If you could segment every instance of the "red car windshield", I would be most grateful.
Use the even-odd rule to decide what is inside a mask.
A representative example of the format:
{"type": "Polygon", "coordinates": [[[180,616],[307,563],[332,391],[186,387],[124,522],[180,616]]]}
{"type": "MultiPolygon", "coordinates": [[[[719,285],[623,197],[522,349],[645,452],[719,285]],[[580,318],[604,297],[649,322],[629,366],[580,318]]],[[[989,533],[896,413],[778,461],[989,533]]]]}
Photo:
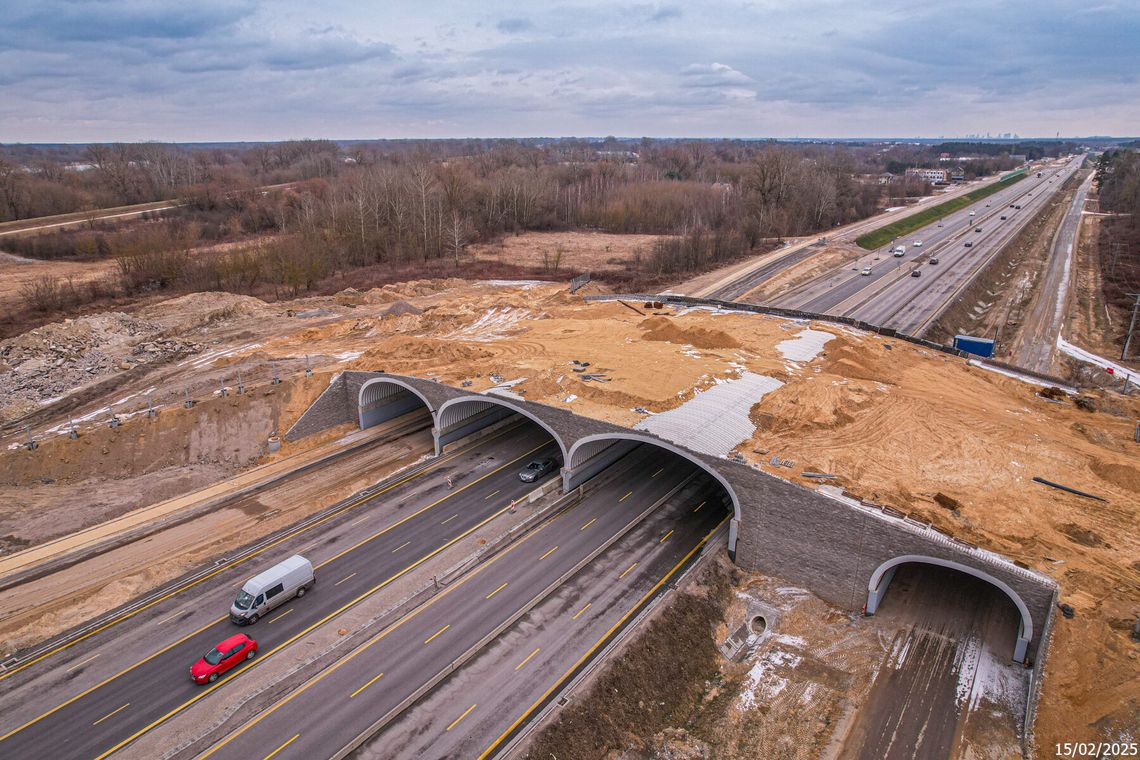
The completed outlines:
{"type": "Polygon", "coordinates": [[[203,658],[209,665],[217,665],[222,659],[225,654],[216,648],[213,648],[210,652],[206,653],[203,658]]]}

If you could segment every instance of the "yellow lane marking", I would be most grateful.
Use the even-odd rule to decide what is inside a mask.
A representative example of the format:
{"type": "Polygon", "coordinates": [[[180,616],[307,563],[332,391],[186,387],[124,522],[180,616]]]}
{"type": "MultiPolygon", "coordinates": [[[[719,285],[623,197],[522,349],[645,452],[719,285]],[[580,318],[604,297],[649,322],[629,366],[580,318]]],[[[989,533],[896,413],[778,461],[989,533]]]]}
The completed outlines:
{"type": "Polygon", "coordinates": [[[355,526],[369,519],[372,515],[366,515],[350,523],[350,527],[355,526]]]}
{"type": "Polygon", "coordinates": [[[519,670],[524,666],[540,651],[540,647],[536,647],[527,657],[516,666],[514,670],[517,672],[519,670]]]}
{"type": "Polygon", "coordinates": [[[271,624],[277,620],[291,613],[296,608],[291,608],[267,621],[267,624],[271,624]]]}
{"type": "Polygon", "coordinates": [[[472,704],[468,709],[448,726],[444,731],[449,731],[453,728],[460,722],[469,714],[474,710],[477,704],[472,704]]]}
{"type": "Polygon", "coordinates": [[[501,590],[509,584],[506,581],[485,597],[485,599],[490,599],[501,590]]]}
{"type": "Polygon", "coordinates": [[[699,511],[706,503],[705,501],[702,501],[697,507],[692,510],[692,513],[695,513],[699,511]]]}
{"type": "Polygon", "coordinates": [[[99,719],[93,722],[91,726],[95,726],[106,720],[121,711],[127,708],[130,704],[129,702],[116,709],[99,719]]]}
{"type": "Polygon", "coordinates": [[[385,674],[382,672],[372,678],[362,686],[360,687],[350,694],[350,699],[356,696],[371,685],[385,674]]]}
{"type": "Polygon", "coordinates": [[[638,562],[635,562],[619,575],[619,579],[622,579],[637,566],[638,562]]]}
{"type": "Polygon", "coordinates": [[[500,490],[497,490],[486,496],[485,495],[485,500],[488,500],[497,494],[501,492],[501,488],[500,490]]]}
{"type": "Polygon", "coordinates": [[[425,645],[429,643],[444,632],[450,628],[450,624],[447,624],[423,642],[425,645]]]}
{"type": "MultiPolygon", "coordinates": [[[[222,566],[190,583],[98,627],[17,667],[0,674],[0,681],[51,656],[134,616],[227,570],[244,563],[270,549],[307,532],[320,525],[378,496],[437,469],[441,465],[469,451],[509,432],[507,429],[487,439],[482,440],[463,450],[457,451],[429,467],[400,479],[380,491],[361,498],[329,514],[298,532],[289,534],[241,558],[222,566]]],[[[28,723],[0,737],[0,742],[29,725],[28,723]]],[[[540,445],[508,464],[516,462],[542,447],[540,445]]],[[[226,620],[226,616],[213,621],[210,625],[226,620]]],[[[31,722],[41,719],[51,713],[48,712],[31,722]]],[[[180,643],[190,637],[186,637],[174,643],[180,643]]],[[[117,678],[121,673],[111,677],[117,678]]],[[[137,663],[134,667],[143,663],[137,663]]]]}
{"type": "Polygon", "coordinates": [[[584,530],[595,522],[596,522],[597,518],[595,518],[597,517],[593,518],[588,522],[581,526],[580,530],[584,530]]]}
{"type": "Polygon", "coordinates": [[[478,760],[486,760],[503,742],[510,735],[535,712],[538,707],[542,704],[585,662],[649,599],[720,529],[729,518],[725,517],[634,605],[598,639],[596,643],[588,650],[557,680],[485,750],[479,755],[478,760]]]}
{"type": "Polygon", "coordinates": [[[672,529],[662,537],[659,541],[659,543],[662,543],[670,537],[674,532],[672,529]]]}
{"type": "Polygon", "coordinates": [[[334,583],[334,586],[338,586],[354,577],[359,573],[354,572],[334,583]]]}
{"type": "Polygon", "coordinates": [[[662,468],[658,470],[650,477],[654,478],[662,472],[663,472],[664,468],[662,468]]]}
{"type": "MultiPolygon", "coordinates": [[[[236,669],[228,676],[203,689],[194,697],[179,705],[95,758],[102,760],[161,723],[207,696],[239,673],[256,666],[281,649],[290,644],[409,572],[508,511],[510,507],[504,507],[471,528],[428,553],[387,579],[327,615],[275,647],[240,670],[236,669]]],[[[479,482],[529,456],[547,444],[543,443],[492,471],[410,515],[320,564],[318,568],[349,552],[479,482]]],[[[151,659],[211,626],[228,618],[228,614],[209,623],[186,637],[103,682],[104,684],[151,659]]],[[[31,724],[53,713],[102,685],[98,684],[0,738],[0,742],[31,724]]],[[[456,588],[461,584],[457,582],[450,587],[456,588]]],[[[524,542],[519,540],[514,546],[519,546],[524,542]]],[[[443,598],[441,593],[435,599],[443,598]]]]}
{"type": "Polygon", "coordinates": [[[539,559],[540,561],[544,559],[552,553],[559,547],[556,545],[543,554],[539,559]]]}
{"type": "Polygon", "coordinates": [[[263,760],[270,760],[293,742],[298,738],[300,734],[298,733],[267,755],[263,760]]]}
{"type": "Polygon", "coordinates": [[[483,566],[478,566],[469,574],[462,577],[442,592],[394,623],[390,626],[334,664],[269,708],[263,711],[199,757],[197,760],[205,760],[280,708],[284,706],[311,687],[339,669],[399,628],[471,580],[475,578],[544,530],[550,524],[549,522],[532,533],[525,535],[518,541],[490,559],[483,566]]]}
{"type": "Polygon", "coordinates": [[[629,492],[628,492],[623,496],[619,499],[619,503],[624,502],[631,494],[632,496],[632,491],[631,491],[629,492]]]}
{"type": "Polygon", "coordinates": [[[457,513],[446,519],[441,522],[440,525],[444,525],[458,517],[458,513],[457,513]]]}
{"type": "Polygon", "coordinates": [[[592,603],[586,603],[586,605],[579,610],[576,614],[572,616],[572,620],[577,620],[579,616],[580,616],[589,609],[592,605],[592,603]]]}
{"type": "Polygon", "coordinates": [[[67,668],[65,672],[70,672],[90,662],[100,656],[100,654],[96,654],[86,659],[67,668]]]}
{"type": "Polygon", "coordinates": [[[411,541],[409,540],[392,550],[391,553],[395,553],[411,544],[411,541]]]}

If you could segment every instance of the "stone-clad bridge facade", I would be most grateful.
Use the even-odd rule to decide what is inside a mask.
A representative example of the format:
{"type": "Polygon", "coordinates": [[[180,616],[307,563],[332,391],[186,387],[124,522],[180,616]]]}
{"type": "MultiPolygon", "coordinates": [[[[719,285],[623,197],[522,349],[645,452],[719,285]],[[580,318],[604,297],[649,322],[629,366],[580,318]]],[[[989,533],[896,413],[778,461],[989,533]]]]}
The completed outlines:
{"type": "Polygon", "coordinates": [[[947,566],[983,579],[1000,588],[1018,608],[1022,624],[1010,654],[1017,662],[1035,656],[1052,612],[1057,588],[1052,579],[1018,565],[998,555],[954,539],[897,512],[804,488],[742,463],[695,452],[647,433],[574,414],[566,410],[505,395],[474,393],[429,380],[376,372],[343,372],[285,435],[290,441],[353,419],[365,428],[425,406],[431,414],[437,454],[446,445],[516,413],[528,418],[549,432],[561,450],[563,486],[569,491],[641,443],[672,451],[699,466],[723,486],[725,507],[732,513],[728,550],[741,567],[781,578],[841,607],[874,613],[898,565],[912,561],[947,566]]]}

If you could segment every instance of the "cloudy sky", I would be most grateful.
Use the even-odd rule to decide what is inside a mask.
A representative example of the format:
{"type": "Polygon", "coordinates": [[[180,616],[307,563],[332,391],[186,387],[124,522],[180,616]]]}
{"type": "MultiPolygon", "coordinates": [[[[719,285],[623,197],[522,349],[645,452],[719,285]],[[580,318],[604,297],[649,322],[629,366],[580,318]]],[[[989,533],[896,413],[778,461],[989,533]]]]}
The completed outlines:
{"type": "Polygon", "coordinates": [[[143,140],[254,140],[311,137],[345,138],[577,135],[668,136],[931,136],[1013,132],[1035,136],[1140,133],[1140,3],[1136,0],[763,0],[759,2],[505,2],[249,0],[0,0],[0,142],[143,140]]]}

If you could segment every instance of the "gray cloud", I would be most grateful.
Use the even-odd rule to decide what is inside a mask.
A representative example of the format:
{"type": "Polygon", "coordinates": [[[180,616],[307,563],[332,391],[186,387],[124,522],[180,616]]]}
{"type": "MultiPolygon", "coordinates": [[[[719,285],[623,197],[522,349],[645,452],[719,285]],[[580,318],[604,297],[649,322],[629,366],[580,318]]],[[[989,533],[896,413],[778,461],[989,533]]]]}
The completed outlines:
{"type": "Polygon", "coordinates": [[[533,29],[533,22],[527,18],[519,17],[514,18],[505,18],[497,22],[496,27],[500,32],[511,34],[523,32],[533,29]]]}
{"type": "Polygon", "coordinates": [[[710,0],[699,7],[667,3],[617,5],[596,0],[571,0],[518,15],[517,4],[498,0],[419,9],[378,4],[331,10],[298,0],[210,0],[179,4],[149,0],[40,0],[8,15],[0,25],[0,140],[199,139],[272,139],[306,134],[332,137],[566,134],[816,135],[951,134],[985,130],[1043,134],[1135,131],[1140,121],[1140,7],[1125,1],[1083,5],[1074,0],[962,0],[958,3],[888,0],[861,9],[844,0],[710,0]]]}

